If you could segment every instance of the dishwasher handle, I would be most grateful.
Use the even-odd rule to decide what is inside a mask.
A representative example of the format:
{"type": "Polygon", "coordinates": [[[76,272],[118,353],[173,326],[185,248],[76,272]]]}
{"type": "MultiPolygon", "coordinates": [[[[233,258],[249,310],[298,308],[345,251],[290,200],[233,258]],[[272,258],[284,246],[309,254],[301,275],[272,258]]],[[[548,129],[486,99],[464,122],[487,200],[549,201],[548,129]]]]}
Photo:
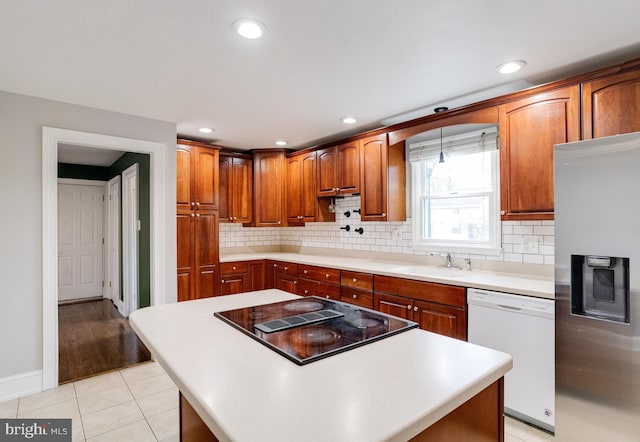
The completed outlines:
{"type": "Polygon", "coordinates": [[[478,306],[511,312],[515,314],[523,314],[541,317],[550,319],[554,319],[555,313],[555,308],[554,301],[550,299],[537,298],[524,295],[518,295],[514,294],[475,289],[470,288],[467,292],[467,302],[469,306],[478,306]]]}

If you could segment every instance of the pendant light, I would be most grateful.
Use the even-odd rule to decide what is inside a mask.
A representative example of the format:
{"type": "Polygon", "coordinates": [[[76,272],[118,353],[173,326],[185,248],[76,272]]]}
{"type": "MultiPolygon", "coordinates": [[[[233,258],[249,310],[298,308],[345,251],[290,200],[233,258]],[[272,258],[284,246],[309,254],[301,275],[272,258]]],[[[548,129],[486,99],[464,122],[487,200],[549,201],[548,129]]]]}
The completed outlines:
{"type": "MultiPolygon", "coordinates": [[[[445,162],[443,152],[443,141],[442,143],[443,137],[443,130],[441,126],[440,131],[440,150],[439,163],[443,163],[445,162]]],[[[434,108],[434,113],[439,113],[444,112],[448,110],[448,107],[444,106],[442,106],[434,108]]]]}
{"type": "Polygon", "coordinates": [[[441,126],[440,131],[440,150],[439,163],[443,163],[445,162],[443,152],[442,132],[443,130],[441,126]]]}

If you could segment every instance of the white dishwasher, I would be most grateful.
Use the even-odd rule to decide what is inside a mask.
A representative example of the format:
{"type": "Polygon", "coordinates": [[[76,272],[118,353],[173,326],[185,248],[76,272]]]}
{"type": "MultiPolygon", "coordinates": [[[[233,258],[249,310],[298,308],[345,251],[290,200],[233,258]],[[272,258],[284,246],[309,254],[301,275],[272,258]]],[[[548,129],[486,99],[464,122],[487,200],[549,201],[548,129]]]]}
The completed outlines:
{"type": "Polygon", "coordinates": [[[504,352],[511,355],[513,359],[513,369],[505,375],[504,399],[505,413],[549,431],[554,431],[555,382],[554,377],[554,310],[554,301],[550,300],[476,289],[467,289],[468,313],[468,342],[504,352]]]}

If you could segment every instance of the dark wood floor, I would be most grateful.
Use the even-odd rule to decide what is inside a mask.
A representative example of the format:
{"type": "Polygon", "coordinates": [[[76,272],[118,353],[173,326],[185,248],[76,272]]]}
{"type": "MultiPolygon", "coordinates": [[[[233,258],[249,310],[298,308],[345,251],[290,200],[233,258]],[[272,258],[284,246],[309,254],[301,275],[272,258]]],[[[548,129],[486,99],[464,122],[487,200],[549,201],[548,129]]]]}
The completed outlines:
{"type": "Polygon", "coordinates": [[[59,382],[63,383],[88,377],[100,373],[121,368],[141,362],[150,360],[150,353],[128,324],[128,319],[123,317],[117,310],[110,300],[101,300],[63,305],[59,305],[59,382]]]}

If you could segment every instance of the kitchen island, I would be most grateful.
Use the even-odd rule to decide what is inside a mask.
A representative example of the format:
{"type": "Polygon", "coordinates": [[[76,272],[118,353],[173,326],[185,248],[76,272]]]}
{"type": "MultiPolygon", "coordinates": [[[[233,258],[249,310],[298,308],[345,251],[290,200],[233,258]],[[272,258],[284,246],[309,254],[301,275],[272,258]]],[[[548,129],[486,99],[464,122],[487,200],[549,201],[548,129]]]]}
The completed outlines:
{"type": "Polygon", "coordinates": [[[502,377],[512,368],[512,358],[506,354],[420,330],[414,329],[302,366],[297,365],[214,316],[214,312],[295,299],[299,297],[279,290],[265,290],[240,294],[151,307],[136,311],[130,317],[132,327],[179,388],[181,395],[181,428],[183,440],[284,441],[347,441],[406,440],[425,437],[436,440],[447,435],[449,440],[503,440],[502,377]]]}

